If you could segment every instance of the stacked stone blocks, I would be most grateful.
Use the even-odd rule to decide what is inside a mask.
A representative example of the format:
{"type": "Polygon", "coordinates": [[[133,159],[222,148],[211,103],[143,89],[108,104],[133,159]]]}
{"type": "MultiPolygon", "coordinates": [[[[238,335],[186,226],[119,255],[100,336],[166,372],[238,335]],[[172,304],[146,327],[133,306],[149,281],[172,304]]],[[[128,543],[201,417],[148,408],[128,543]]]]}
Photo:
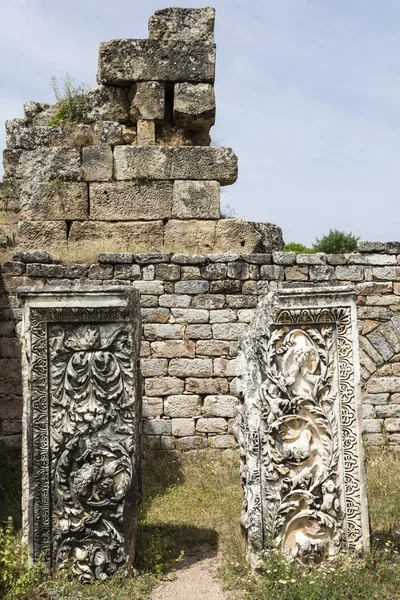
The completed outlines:
{"type": "Polygon", "coordinates": [[[19,252],[1,267],[2,279],[0,335],[1,363],[0,393],[2,410],[1,437],[11,440],[20,433],[21,389],[18,338],[20,311],[15,295],[16,288],[25,285],[45,285],[89,286],[106,283],[132,285],[141,292],[143,329],[141,365],[144,397],[144,430],[146,443],[157,447],[190,449],[209,446],[227,449],[235,445],[232,429],[236,407],[240,397],[240,376],[242,367],[237,358],[239,341],[251,320],[258,301],[269,291],[284,287],[315,286],[353,284],[358,292],[358,312],[365,438],[371,444],[400,444],[400,245],[390,244],[367,252],[361,243],[359,252],[346,255],[298,255],[287,253],[190,255],[165,253],[136,254],[128,253],[102,253],[97,264],[77,264],[65,265],[53,263],[47,253],[19,252]]]}
{"type": "Polygon", "coordinates": [[[215,120],[214,76],[215,72],[214,9],[166,9],[158,12],[150,19],[148,40],[114,40],[100,44],[97,87],[87,92],[87,123],[62,126],[49,125],[58,107],[30,101],[24,105],[25,117],[6,122],[7,146],[3,157],[5,176],[0,186],[7,199],[7,230],[20,249],[86,250],[98,245],[107,250],[197,252],[201,253],[266,251],[281,248],[283,244],[280,229],[275,227],[278,237],[271,242],[269,233],[240,219],[220,220],[220,186],[233,184],[237,178],[237,158],[230,148],[210,147],[209,131],[215,120]]]}

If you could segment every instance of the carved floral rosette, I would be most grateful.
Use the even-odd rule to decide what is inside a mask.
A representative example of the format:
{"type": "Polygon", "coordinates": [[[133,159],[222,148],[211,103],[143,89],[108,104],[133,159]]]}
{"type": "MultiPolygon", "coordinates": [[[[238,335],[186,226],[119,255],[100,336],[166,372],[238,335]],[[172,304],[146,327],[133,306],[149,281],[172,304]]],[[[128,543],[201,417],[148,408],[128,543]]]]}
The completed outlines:
{"type": "Polygon", "coordinates": [[[244,378],[244,398],[239,415],[242,481],[244,492],[242,523],[247,539],[250,560],[255,566],[262,550],[278,549],[304,565],[337,555],[342,549],[368,546],[368,520],[361,432],[358,354],[355,303],[352,295],[346,287],[330,290],[324,289],[285,291],[270,294],[260,302],[253,321],[242,343],[246,366],[244,378]]]}
{"type": "Polygon", "coordinates": [[[135,290],[113,288],[110,292],[23,289],[19,292],[24,302],[23,332],[24,344],[23,356],[24,370],[25,417],[28,421],[25,443],[28,457],[27,472],[29,494],[28,507],[28,546],[31,559],[36,562],[41,555],[49,568],[66,569],[83,582],[105,579],[126,563],[133,560],[139,473],[139,438],[141,411],[141,396],[137,367],[140,339],[140,315],[135,290]]]}

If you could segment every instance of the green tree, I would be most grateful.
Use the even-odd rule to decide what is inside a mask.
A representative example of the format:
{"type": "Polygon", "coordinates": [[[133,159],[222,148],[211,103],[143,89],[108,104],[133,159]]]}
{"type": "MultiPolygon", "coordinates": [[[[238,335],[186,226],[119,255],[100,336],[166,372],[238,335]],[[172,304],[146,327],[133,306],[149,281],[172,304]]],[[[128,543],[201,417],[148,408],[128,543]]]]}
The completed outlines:
{"type": "Polygon", "coordinates": [[[346,233],[337,229],[330,229],[328,234],[324,235],[320,239],[316,238],[316,241],[313,245],[314,252],[323,252],[329,254],[351,253],[357,249],[357,242],[359,238],[350,233],[346,233]]]}
{"type": "Polygon", "coordinates": [[[305,245],[292,241],[292,242],[285,244],[284,249],[285,252],[294,252],[297,254],[303,254],[314,253],[314,249],[306,247],[305,245]]]}

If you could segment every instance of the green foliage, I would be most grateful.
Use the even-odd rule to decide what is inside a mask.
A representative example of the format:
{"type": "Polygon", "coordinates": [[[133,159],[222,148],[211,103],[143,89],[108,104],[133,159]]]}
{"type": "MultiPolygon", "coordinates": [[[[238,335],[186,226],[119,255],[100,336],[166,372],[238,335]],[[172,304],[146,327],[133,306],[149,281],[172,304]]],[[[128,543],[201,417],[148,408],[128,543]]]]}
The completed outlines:
{"type": "Polygon", "coordinates": [[[316,238],[316,243],[312,245],[314,252],[323,252],[329,254],[351,253],[357,249],[357,242],[359,238],[350,233],[346,233],[336,229],[330,229],[328,234],[324,235],[321,239],[316,238]]]}
{"type": "Polygon", "coordinates": [[[284,249],[285,252],[294,252],[297,254],[307,254],[314,253],[314,249],[306,247],[305,245],[292,241],[292,242],[285,244],[284,249]]]}
{"type": "Polygon", "coordinates": [[[302,569],[287,560],[277,550],[265,555],[260,577],[256,579],[249,575],[245,576],[238,571],[238,580],[236,585],[245,590],[245,597],[254,600],[371,600],[375,598],[388,599],[397,597],[400,568],[400,562],[398,553],[391,542],[387,542],[385,549],[381,551],[376,550],[364,555],[348,554],[331,561],[312,567],[302,569]]]}
{"type": "Polygon", "coordinates": [[[5,527],[0,529],[0,596],[12,600],[27,598],[31,597],[31,591],[39,582],[42,576],[43,570],[43,564],[41,560],[31,567],[28,566],[26,548],[23,544],[20,535],[17,535],[14,529],[12,518],[10,516],[5,527]]]}
{"type": "Polygon", "coordinates": [[[67,73],[65,77],[61,79],[61,85],[55,75],[51,79],[51,83],[57,102],[57,111],[49,122],[48,126],[58,126],[62,125],[73,126],[82,123],[84,124],[88,122],[87,91],[86,84],[76,85],[74,79],[67,73]]]}

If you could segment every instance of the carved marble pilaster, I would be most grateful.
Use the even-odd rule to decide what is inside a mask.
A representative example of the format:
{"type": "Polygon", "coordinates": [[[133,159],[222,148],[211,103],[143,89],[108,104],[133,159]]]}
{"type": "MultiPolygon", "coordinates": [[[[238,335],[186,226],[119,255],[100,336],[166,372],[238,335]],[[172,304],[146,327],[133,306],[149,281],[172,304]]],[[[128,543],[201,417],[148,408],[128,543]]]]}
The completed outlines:
{"type": "Polygon", "coordinates": [[[68,569],[83,582],[104,579],[114,574],[118,568],[134,559],[135,537],[139,488],[141,397],[141,388],[138,364],[141,330],[138,294],[133,288],[104,287],[99,289],[20,288],[19,295],[23,303],[22,331],[24,410],[24,526],[31,561],[37,561],[41,555],[49,568],[68,569]]]}
{"type": "Polygon", "coordinates": [[[244,397],[239,415],[242,481],[244,490],[242,524],[247,538],[250,562],[256,567],[261,551],[278,548],[302,564],[321,561],[323,557],[332,557],[345,549],[368,547],[369,531],[366,487],[361,430],[360,384],[356,309],[352,288],[338,287],[317,289],[283,290],[269,294],[259,304],[254,318],[241,344],[246,366],[243,378],[244,397]]]}

